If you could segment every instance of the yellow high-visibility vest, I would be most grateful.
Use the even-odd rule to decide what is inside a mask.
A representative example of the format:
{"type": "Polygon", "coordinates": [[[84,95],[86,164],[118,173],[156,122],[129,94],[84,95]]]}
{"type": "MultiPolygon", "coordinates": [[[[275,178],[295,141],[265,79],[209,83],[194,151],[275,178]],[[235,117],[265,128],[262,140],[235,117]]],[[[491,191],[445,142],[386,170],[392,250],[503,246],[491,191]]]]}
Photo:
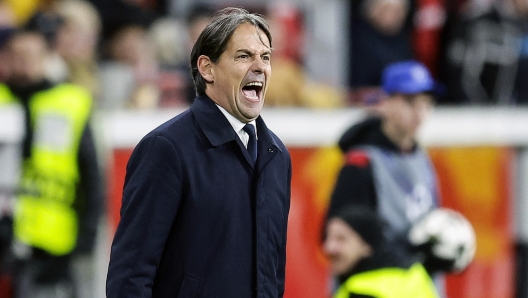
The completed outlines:
{"type": "Polygon", "coordinates": [[[7,104],[14,104],[16,101],[16,99],[12,94],[7,86],[3,84],[0,84],[0,104],[4,105],[7,104]]]}
{"type": "MultiPolygon", "coordinates": [[[[14,212],[14,233],[16,238],[24,243],[44,250],[53,255],[58,256],[68,254],[75,248],[78,232],[78,218],[73,206],[76,196],[76,191],[79,179],[79,171],[77,159],[81,137],[88,120],[92,104],[91,96],[88,91],[81,87],[68,84],[63,84],[34,94],[29,100],[30,118],[30,124],[33,129],[33,139],[30,158],[24,159],[14,212]]],[[[7,104],[19,101],[11,94],[5,85],[0,85],[0,104],[7,104]]]]}
{"type": "Polygon", "coordinates": [[[408,269],[402,268],[383,268],[364,272],[353,275],[344,282],[338,289],[334,298],[349,298],[350,293],[369,295],[378,298],[437,298],[439,297],[433,282],[423,266],[417,262],[408,269]]]}

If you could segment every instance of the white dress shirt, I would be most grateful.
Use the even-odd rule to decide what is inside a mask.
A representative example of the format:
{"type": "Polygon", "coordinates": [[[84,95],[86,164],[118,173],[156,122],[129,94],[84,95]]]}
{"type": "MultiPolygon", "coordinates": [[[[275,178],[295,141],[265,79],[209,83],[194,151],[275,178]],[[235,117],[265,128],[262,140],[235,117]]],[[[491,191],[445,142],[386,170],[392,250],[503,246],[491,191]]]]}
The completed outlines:
{"type": "Polygon", "coordinates": [[[247,123],[244,123],[240,121],[233,116],[222,107],[217,104],[216,105],[224,115],[231,125],[236,133],[237,133],[242,142],[246,148],[249,140],[249,136],[243,129],[243,127],[247,124],[251,124],[253,125],[255,129],[256,138],[258,141],[258,136],[255,119],[247,123]]]}

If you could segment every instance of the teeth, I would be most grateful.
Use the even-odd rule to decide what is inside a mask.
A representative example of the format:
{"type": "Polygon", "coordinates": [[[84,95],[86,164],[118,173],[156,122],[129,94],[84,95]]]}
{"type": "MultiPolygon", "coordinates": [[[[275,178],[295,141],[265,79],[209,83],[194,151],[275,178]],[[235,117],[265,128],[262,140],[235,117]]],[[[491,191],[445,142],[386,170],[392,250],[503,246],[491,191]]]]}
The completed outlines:
{"type": "Polygon", "coordinates": [[[246,86],[256,86],[261,87],[264,85],[260,82],[251,82],[245,85],[246,86]]]}

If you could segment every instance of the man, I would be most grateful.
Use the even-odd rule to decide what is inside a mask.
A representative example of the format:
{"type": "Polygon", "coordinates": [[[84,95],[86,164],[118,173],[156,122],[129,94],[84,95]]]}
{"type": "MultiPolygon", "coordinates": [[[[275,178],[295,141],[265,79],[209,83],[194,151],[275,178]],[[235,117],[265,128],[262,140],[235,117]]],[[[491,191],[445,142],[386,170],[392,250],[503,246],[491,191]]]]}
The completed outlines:
{"type": "Polygon", "coordinates": [[[420,263],[407,263],[396,255],[394,251],[386,246],[383,236],[382,223],[375,212],[363,206],[351,206],[340,210],[327,221],[323,249],[329,260],[332,272],[338,279],[339,287],[335,293],[334,298],[438,298],[433,282],[423,267],[420,263]]]}
{"type": "Polygon", "coordinates": [[[72,281],[71,265],[75,257],[88,255],[93,251],[98,220],[103,202],[102,183],[94,141],[89,123],[92,104],[92,100],[88,91],[78,86],[67,84],[54,85],[46,80],[46,63],[49,53],[48,45],[43,35],[35,31],[20,31],[13,34],[7,42],[6,49],[9,72],[6,83],[0,85],[0,104],[15,104],[21,106],[25,116],[25,135],[22,146],[22,155],[21,176],[14,204],[13,227],[16,248],[14,253],[20,264],[16,269],[15,284],[15,296],[27,298],[36,297],[75,297],[75,286],[72,281]]]}
{"type": "Polygon", "coordinates": [[[426,153],[417,143],[415,138],[419,128],[432,108],[435,94],[442,91],[440,85],[434,81],[426,67],[420,63],[413,61],[404,61],[391,64],[385,68],[382,78],[383,95],[378,106],[379,115],[368,118],[354,125],[345,132],[339,141],[339,147],[345,154],[345,164],[340,172],[332,195],[328,213],[329,218],[344,207],[351,205],[355,206],[362,205],[374,210],[388,224],[384,229],[389,245],[407,260],[413,261],[417,259],[417,255],[408,240],[408,232],[417,220],[439,205],[437,178],[433,167],[426,153]]]}
{"type": "Polygon", "coordinates": [[[228,8],[218,12],[196,41],[191,54],[191,67],[197,96],[189,109],[151,132],[141,140],[134,150],[128,162],[121,209],[121,218],[113,241],[107,280],[107,297],[282,297],[284,292],[286,235],[290,197],[291,163],[289,153],[283,143],[268,129],[260,116],[270,76],[271,38],[265,19],[241,9],[228,8]],[[246,134],[246,124],[256,129],[257,143],[253,134],[246,134]]]}

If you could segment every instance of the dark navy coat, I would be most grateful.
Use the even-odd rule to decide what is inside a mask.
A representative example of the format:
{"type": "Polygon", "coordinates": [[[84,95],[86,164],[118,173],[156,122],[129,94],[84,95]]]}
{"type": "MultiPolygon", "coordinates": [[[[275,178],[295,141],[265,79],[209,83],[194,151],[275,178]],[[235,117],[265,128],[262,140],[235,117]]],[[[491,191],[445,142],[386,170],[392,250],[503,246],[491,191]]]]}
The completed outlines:
{"type": "Polygon", "coordinates": [[[287,224],[290,200],[291,162],[289,153],[284,145],[266,126],[260,117],[256,120],[258,136],[258,159],[254,169],[251,163],[249,154],[226,118],[211,100],[204,96],[199,96],[188,110],[165,123],[145,136],[135,148],[128,162],[121,209],[121,218],[113,241],[107,279],[107,298],[160,297],[204,297],[209,298],[282,297],[284,290],[287,224]]]}

